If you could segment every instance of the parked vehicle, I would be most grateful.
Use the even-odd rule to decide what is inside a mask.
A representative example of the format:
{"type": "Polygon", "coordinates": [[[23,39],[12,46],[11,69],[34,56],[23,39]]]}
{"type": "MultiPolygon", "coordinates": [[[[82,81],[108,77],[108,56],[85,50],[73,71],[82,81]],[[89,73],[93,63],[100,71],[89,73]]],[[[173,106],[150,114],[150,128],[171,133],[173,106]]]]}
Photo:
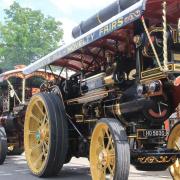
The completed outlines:
{"type": "Polygon", "coordinates": [[[45,73],[42,69],[25,76],[22,72],[23,69],[22,66],[17,66],[15,70],[8,71],[0,74],[0,164],[2,164],[5,159],[7,151],[9,155],[20,155],[24,150],[23,135],[24,137],[24,120],[26,108],[29,100],[32,95],[36,93],[40,92],[40,84],[46,80],[53,80],[55,76],[50,73],[45,73]],[[2,162],[1,160],[2,157],[2,162]]]}
{"type": "Polygon", "coordinates": [[[180,151],[180,124],[175,124],[168,136],[163,122],[173,113],[180,102],[180,27],[178,26],[180,1],[175,0],[118,0],[89,19],[73,29],[73,35],[76,39],[71,43],[60,48],[23,69],[25,75],[45,66],[54,66],[73,70],[77,73],[70,76],[66,72],[66,79],[60,79],[53,84],[44,83],[42,91],[31,98],[26,111],[24,137],[26,159],[31,172],[38,176],[49,176],[57,174],[64,164],[70,161],[72,156],[89,158],[92,178],[94,180],[103,180],[107,178],[117,180],[124,180],[128,179],[130,163],[140,170],[164,170],[170,167],[170,171],[174,179],[180,180],[180,167],[179,163],[180,151]]]}

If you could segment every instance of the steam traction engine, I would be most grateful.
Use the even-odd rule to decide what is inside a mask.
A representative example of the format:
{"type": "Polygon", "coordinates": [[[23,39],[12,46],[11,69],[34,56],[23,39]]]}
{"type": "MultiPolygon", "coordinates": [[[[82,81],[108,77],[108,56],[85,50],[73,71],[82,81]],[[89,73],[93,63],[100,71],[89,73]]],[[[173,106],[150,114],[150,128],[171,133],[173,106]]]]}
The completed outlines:
{"type": "Polygon", "coordinates": [[[6,151],[8,150],[8,155],[20,155],[24,150],[23,136],[25,111],[29,100],[31,96],[39,91],[39,86],[45,79],[50,80],[54,79],[54,76],[51,74],[40,70],[26,76],[22,72],[24,66],[20,65],[17,65],[15,70],[8,71],[0,74],[0,159],[1,165],[5,159],[6,155],[6,151]]]}
{"type": "Polygon", "coordinates": [[[139,170],[164,170],[170,167],[170,171],[174,179],[180,179],[179,166],[180,146],[179,142],[180,132],[180,123],[175,124],[170,133],[165,130],[164,121],[175,111],[180,101],[179,91],[180,78],[179,74],[180,70],[180,38],[178,22],[179,14],[179,1],[141,0],[118,0],[98,13],[74,28],[72,33],[75,39],[71,44],[62,47],[25,68],[24,73],[28,74],[44,66],[57,66],[61,67],[60,75],[63,71],[66,75],[65,79],[57,78],[56,83],[48,82],[41,85],[41,93],[37,94],[31,98],[26,112],[24,138],[26,158],[30,169],[36,176],[48,176],[57,174],[65,162],[69,162],[72,156],[81,157],[89,157],[90,161],[92,180],[99,180],[110,179],[121,180],[128,179],[130,162],[139,170]],[[67,73],[71,70],[75,73],[71,76],[67,73]]]}

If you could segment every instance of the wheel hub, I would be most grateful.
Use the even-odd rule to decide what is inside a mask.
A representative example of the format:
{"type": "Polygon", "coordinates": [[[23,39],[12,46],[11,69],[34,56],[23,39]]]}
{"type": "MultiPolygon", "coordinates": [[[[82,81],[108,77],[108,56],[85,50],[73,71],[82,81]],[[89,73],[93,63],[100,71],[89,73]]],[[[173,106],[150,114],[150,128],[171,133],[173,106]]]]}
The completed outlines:
{"type": "Polygon", "coordinates": [[[106,150],[102,150],[99,154],[99,161],[100,161],[102,165],[106,166],[108,163],[108,154],[106,150]]]}
{"type": "Polygon", "coordinates": [[[45,140],[46,136],[47,138],[47,133],[45,129],[43,129],[40,131],[41,135],[41,140],[45,140]]]}
{"type": "Polygon", "coordinates": [[[37,141],[41,141],[40,140],[44,141],[48,135],[48,132],[45,127],[41,127],[35,134],[35,137],[37,141]]]}
{"type": "Polygon", "coordinates": [[[40,141],[41,137],[41,135],[39,131],[37,131],[35,135],[37,141],[40,141]]]}

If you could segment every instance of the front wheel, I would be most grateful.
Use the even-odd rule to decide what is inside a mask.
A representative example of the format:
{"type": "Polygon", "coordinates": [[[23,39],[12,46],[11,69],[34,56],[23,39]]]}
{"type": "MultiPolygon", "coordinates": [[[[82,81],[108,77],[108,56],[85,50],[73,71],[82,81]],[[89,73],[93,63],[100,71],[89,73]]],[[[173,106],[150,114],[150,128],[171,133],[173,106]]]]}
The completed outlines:
{"type": "Polygon", "coordinates": [[[64,163],[68,148],[68,130],[66,116],[63,104],[59,96],[51,93],[41,93],[33,96],[31,99],[27,108],[25,119],[24,130],[24,143],[25,153],[28,165],[32,173],[37,176],[44,177],[56,175],[62,167],[64,163]]]}
{"type": "Polygon", "coordinates": [[[90,152],[90,164],[92,179],[95,180],[104,180],[108,178],[108,179],[119,180],[127,180],[129,175],[130,161],[130,150],[128,142],[126,133],[124,129],[118,120],[114,119],[106,118],[102,118],[104,119],[99,120],[97,124],[94,129],[91,139],[90,152]]]}

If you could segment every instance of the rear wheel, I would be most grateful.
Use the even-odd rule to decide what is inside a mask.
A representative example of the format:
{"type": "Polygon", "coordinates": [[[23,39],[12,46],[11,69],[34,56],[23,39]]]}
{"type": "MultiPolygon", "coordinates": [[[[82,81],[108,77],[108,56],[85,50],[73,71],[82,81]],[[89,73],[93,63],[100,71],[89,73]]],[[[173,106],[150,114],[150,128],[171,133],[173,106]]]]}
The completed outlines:
{"type": "Polygon", "coordinates": [[[90,163],[92,179],[95,180],[104,180],[108,178],[108,179],[119,180],[127,180],[129,175],[130,161],[130,151],[126,133],[124,129],[120,123],[115,119],[106,119],[104,118],[99,121],[94,129],[91,139],[90,152],[90,163]]]}
{"type": "Polygon", "coordinates": [[[4,162],[7,154],[7,139],[5,131],[3,127],[0,127],[0,164],[1,166],[4,162]]]}
{"type": "MultiPolygon", "coordinates": [[[[174,149],[180,151],[180,122],[179,122],[177,123],[176,123],[172,129],[168,138],[168,148],[170,149],[174,149]]],[[[170,174],[171,174],[174,180],[179,180],[180,178],[180,159],[178,158],[175,162],[174,164],[169,167],[170,174]]]]}
{"type": "Polygon", "coordinates": [[[56,175],[63,166],[68,148],[67,123],[66,116],[62,101],[61,101],[60,97],[54,94],[50,93],[40,93],[32,97],[27,108],[25,120],[24,139],[24,145],[27,162],[30,169],[32,173],[38,176],[43,177],[49,176],[56,175]]]}

